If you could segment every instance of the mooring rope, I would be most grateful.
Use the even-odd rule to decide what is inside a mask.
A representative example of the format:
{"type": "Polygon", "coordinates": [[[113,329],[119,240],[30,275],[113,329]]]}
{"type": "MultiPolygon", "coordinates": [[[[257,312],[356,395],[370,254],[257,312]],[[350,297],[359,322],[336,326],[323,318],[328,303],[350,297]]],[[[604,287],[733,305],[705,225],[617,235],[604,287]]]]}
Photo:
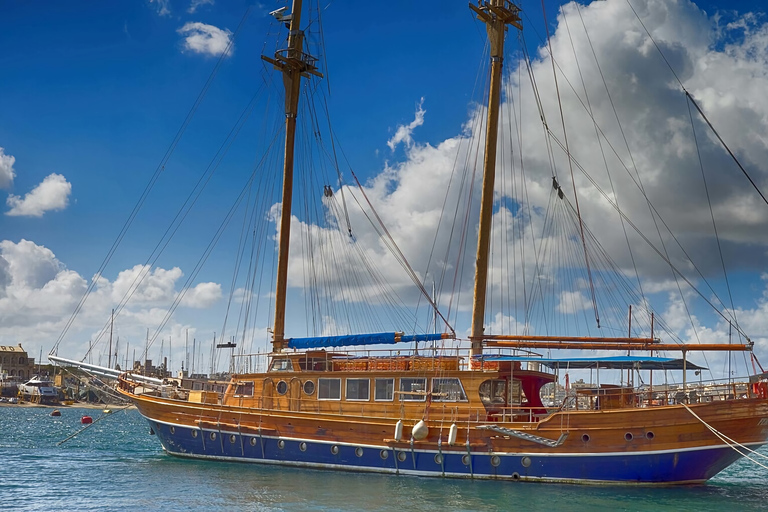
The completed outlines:
{"type": "Polygon", "coordinates": [[[765,469],[768,469],[768,466],[754,459],[745,453],[743,453],[736,448],[736,445],[753,454],[763,458],[768,459],[768,456],[760,453],[730,438],[707,423],[685,404],[680,404],[714,434],[725,444],[736,451],[736,452],[765,469]]]}
{"type": "MultiPolygon", "coordinates": [[[[57,443],[56,446],[59,446],[66,442],[75,437],[101,420],[108,416],[111,416],[112,413],[102,413],[102,415],[91,423],[86,425],[86,426],[72,434],[63,440],[57,443]]],[[[121,409],[118,409],[118,411],[123,411],[132,405],[132,403],[127,405],[121,409]]]]}

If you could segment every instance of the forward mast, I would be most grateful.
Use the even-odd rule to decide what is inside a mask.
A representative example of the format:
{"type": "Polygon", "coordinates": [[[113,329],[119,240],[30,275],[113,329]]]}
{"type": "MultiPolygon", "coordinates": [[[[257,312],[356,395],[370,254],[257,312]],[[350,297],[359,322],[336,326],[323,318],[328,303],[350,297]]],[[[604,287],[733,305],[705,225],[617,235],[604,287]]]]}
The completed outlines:
{"type": "Polygon", "coordinates": [[[289,22],[288,48],[276,51],[273,59],[262,55],[262,59],[270,63],[283,73],[283,80],[285,91],[285,143],[281,213],[275,299],[275,317],[273,327],[273,352],[280,352],[286,347],[285,332],[285,318],[290,236],[296,125],[301,87],[301,78],[313,75],[322,78],[322,74],[316,68],[317,59],[303,51],[304,33],[300,29],[302,0],[293,0],[291,14],[284,15],[278,10],[276,18],[280,21],[289,22]]]}
{"type": "Polygon", "coordinates": [[[490,44],[491,74],[483,171],[483,179],[477,252],[471,332],[472,356],[481,355],[483,350],[484,321],[487,287],[488,265],[494,194],[498,127],[501,93],[505,35],[508,24],[522,30],[519,7],[508,0],[479,0],[478,5],[468,5],[486,25],[490,44]]]}

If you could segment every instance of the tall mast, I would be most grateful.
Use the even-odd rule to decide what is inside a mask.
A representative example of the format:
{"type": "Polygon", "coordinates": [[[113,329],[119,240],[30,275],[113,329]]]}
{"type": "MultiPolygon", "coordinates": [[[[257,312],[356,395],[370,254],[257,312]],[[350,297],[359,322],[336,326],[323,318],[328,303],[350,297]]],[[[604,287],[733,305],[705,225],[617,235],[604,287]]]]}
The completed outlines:
{"type": "Polygon", "coordinates": [[[493,208],[493,195],[495,178],[498,125],[501,93],[505,33],[509,24],[522,30],[519,8],[508,0],[478,0],[478,5],[468,5],[486,25],[490,44],[491,74],[488,108],[487,127],[484,159],[482,192],[474,290],[474,296],[471,333],[472,355],[482,355],[482,339],[484,331],[484,320],[486,297],[488,261],[490,246],[490,236],[493,208]]]}
{"type": "Polygon", "coordinates": [[[310,74],[322,77],[315,65],[317,59],[303,52],[304,35],[300,28],[302,0],[294,0],[291,14],[283,15],[281,9],[272,13],[278,21],[289,22],[288,48],[276,51],[274,59],[262,55],[262,59],[272,64],[283,73],[283,81],[285,89],[285,125],[286,129],[281,218],[280,222],[278,259],[275,301],[275,318],[273,326],[273,352],[280,352],[284,347],[286,298],[293,182],[294,150],[295,133],[301,82],[301,77],[310,74]]]}

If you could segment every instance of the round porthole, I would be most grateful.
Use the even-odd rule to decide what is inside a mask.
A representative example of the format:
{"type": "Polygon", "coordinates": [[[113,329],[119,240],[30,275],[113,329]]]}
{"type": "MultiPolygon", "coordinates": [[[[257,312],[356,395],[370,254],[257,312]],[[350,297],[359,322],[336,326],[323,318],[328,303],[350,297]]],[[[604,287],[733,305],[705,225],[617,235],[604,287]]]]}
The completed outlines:
{"type": "Polygon", "coordinates": [[[404,462],[405,461],[407,456],[406,453],[401,451],[402,452],[398,452],[397,457],[400,462],[404,462]]]}
{"type": "Polygon", "coordinates": [[[522,466],[527,468],[531,466],[531,461],[530,457],[526,456],[522,458],[521,461],[522,466]]]}
{"type": "Polygon", "coordinates": [[[357,447],[355,450],[355,455],[358,457],[362,457],[363,453],[363,449],[361,447],[357,447]]]}
{"type": "Polygon", "coordinates": [[[307,444],[305,442],[301,442],[299,445],[299,447],[300,451],[305,452],[307,448],[307,444]]]}
{"type": "Polygon", "coordinates": [[[490,460],[491,464],[493,467],[497,467],[499,466],[501,461],[499,456],[493,455],[490,460]]]}
{"type": "Polygon", "coordinates": [[[175,434],[175,428],[174,426],[170,426],[169,430],[171,434],[175,434]]]}
{"type": "Polygon", "coordinates": [[[209,436],[211,440],[215,440],[217,436],[216,433],[217,432],[211,432],[209,436]]]}
{"type": "Polygon", "coordinates": [[[386,460],[388,458],[389,454],[387,450],[381,450],[380,452],[380,456],[382,460],[386,460]]]}
{"type": "Polygon", "coordinates": [[[649,440],[652,440],[655,436],[655,435],[652,431],[648,431],[646,434],[646,438],[649,440]]]}
{"type": "Polygon", "coordinates": [[[585,443],[590,441],[590,436],[586,433],[582,435],[582,441],[585,442],[585,443]]]}
{"type": "Polygon", "coordinates": [[[330,450],[332,454],[337,455],[339,452],[339,448],[337,445],[333,445],[330,450]]]}
{"type": "Polygon", "coordinates": [[[304,394],[308,395],[312,395],[315,391],[315,383],[312,381],[308,381],[304,382],[303,387],[304,394]]]}
{"type": "Polygon", "coordinates": [[[193,430],[192,429],[191,434],[193,438],[197,438],[198,436],[198,432],[197,430],[193,430]]]}
{"type": "Polygon", "coordinates": [[[466,454],[462,456],[462,462],[465,466],[469,466],[471,461],[470,455],[468,454],[466,454]]]}
{"type": "Polygon", "coordinates": [[[442,454],[438,454],[440,453],[436,454],[435,453],[434,460],[436,464],[442,464],[443,460],[443,458],[442,454]]]}
{"type": "Polygon", "coordinates": [[[251,446],[255,446],[256,444],[256,438],[254,437],[253,436],[250,440],[250,444],[251,446]]]}
{"type": "Polygon", "coordinates": [[[279,449],[283,449],[285,445],[285,441],[283,440],[279,440],[277,444],[277,445],[279,449]]]}
{"type": "Polygon", "coordinates": [[[633,434],[629,432],[627,432],[624,436],[625,440],[628,441],[628,442],[633,440],[633,434]]]}
{"type": "Polygon", "coordinates": [[[234,444],[236,441],[236,436],[234,435],[230,435],[229,439],[230,441],[230,443],[234,444]]]}
{"type": "Polygon", "coordinates": [[[287,393],[288,388],[288,384],[284,381],[282,381],[282,380],[278,382],[276,386],[276,390],[279,395],[283,395],[287,393]]]}

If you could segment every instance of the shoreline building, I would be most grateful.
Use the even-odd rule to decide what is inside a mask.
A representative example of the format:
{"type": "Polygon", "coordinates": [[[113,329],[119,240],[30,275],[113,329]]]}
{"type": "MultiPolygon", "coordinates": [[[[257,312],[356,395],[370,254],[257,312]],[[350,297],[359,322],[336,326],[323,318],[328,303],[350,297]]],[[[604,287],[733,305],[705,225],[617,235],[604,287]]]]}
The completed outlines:
{"type": "Polygon", "coordinates": [[[35,362],[34,358],[30,358],[19,342],[18,346],[10,346],[0,345],[0,373],[5,381],[6,379],[22,381],[31,377],[34,373],[35,362]]]}

